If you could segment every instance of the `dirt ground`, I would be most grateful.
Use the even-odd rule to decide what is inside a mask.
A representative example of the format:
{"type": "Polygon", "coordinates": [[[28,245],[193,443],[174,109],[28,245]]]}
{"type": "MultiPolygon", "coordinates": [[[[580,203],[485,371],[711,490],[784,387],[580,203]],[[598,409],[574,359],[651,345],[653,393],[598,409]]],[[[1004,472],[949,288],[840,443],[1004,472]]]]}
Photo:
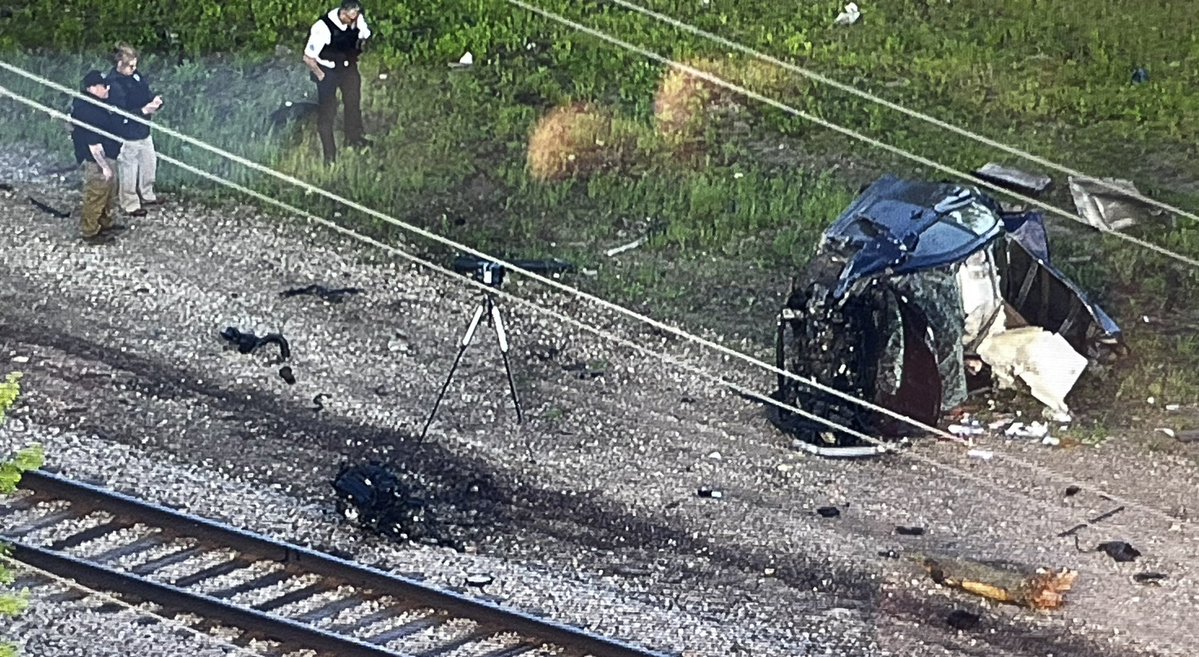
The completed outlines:
{"type": "MultiPolygon", "coordinates": [[[[330,498],[329,482],[343,459],[391,458],[416,477],[472,550],[553,570],[627,577],[683,609],[700,610],[718,625],[759,625],[774,647],[766,651],[680,639],[666,626],[625,629],[597,616],[593,629],[685,655],[767,654],[924,655],[1195,655],[1199,638],[1186,620],[1199,612],[1196,528],[1185,514],[1197,508],[1196,444],[1115,439],[1098,448],[1052,449],[1034,443],[983,437],[978,446],[998,453],[992,460],[971,459],[961,446],[920,438],[908,455],[854,462],[822,460],[799,453],[766,421],[761,408],[666,363],[595,338],[514,304],[502,305],[513,344],[513,365],[528,420],[518,427],[491,333],[483,329],[471,347],[424,444],[415,439],[455,354],[455,345],[479,299],[473,289],[291,218],[267,218],[248,206],[203,207],[177,198],[130,225],[110,246],[83,246],[75,219],[58,219],[31,206],[29,195],[66,210],[77,207],[75,175],[49,176],[46,157],[9,155],[2,165],[12,189],[0,201],[0,369],[24,371],[22,407],[15,416],[31,436],[48,429],[79,431],[324,500],[330,498]],[[1037,613],[992,604],[934,585],[905,558],[917,550],[1075,570],[1080,574],[1063,610],[1037,613]],[[225,326],[287,336],[297,383],[285,384],[267,353],[244,355],[228,349],[218,334],[225,326]],[[1083,546],[1126,539],[1145,554],[1134,563],[1116,563],[1057,534],[1116,506],[1101,490],[1124,501],[1125,510],[1078,533],[1083,546]],[[333,305],[308,296],[282,298],[279,291],[312,283],[363,288],[363,293],[333,305]],[[958,608],[982,615],[978,629],[958,632],[944,620],[958,608]],[[1169,574],[1160,587],[1135,584],[1132,575],[1150,570],[1169,574]],[[920,537],[898,536],[897,525],[925,527],[920,537]],[[840,517],[822,518],[814,508],[837,505],[840,517]],[[696,495],[704,486],[723,492],[719,499],[696,495]],[[324,410],[314,410],[313,397],[324,393],[324,410]]],[[[542,301],[568,314],[767,392],[773,378],[574,302],[547,295],[542,301]]]]}

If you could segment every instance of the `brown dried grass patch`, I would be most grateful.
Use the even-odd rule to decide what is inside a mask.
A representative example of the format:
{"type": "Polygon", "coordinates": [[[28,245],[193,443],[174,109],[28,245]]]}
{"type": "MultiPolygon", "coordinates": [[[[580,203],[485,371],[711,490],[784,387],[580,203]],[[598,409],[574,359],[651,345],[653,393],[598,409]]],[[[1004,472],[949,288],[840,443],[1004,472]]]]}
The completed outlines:
{"type": "Polygon", "coordinates": [[[578,176],[585,176],[618,165],[623,158],[628,145],[628,139],[620,130],[613,116],[588,104],[573,104],[555,108],[540,119],[531,133],[527,153],[528,169],[533,178],[541,181],[558,180],[578,176]]]}

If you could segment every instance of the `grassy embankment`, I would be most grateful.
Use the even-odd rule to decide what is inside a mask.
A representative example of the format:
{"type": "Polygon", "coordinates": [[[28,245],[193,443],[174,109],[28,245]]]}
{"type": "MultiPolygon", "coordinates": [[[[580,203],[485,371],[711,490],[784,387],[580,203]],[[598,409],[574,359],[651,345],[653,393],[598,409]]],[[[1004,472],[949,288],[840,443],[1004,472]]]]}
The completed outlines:
{"type": "MultiPolygon", "coordinates": [[[[455,239],[511,257],[565,256],[598,273],[575,279],[580,286],[662,316],[747,339],[747,348],[766,356],[775,308],[821,231],[862,184],[885,170],[911,176],[944,177],[767,107],[703,89],[634,54],[625,53],[497,0],[370,7],[378,38],[364,64],[367,123],[377,146],[367,153],[346,153],[336,167],[323,170],[311,128],[267,135],[265,117],[282,102],[313,95],[297,55],[313,17],[310,2],[263,0],[242,7],[195,2],[157,5],[147,12],[130,0],[62,4],[35,0],[0,18],[0,44],[6,58],[71,86],[85,69],[102,64],[95,45],[126,39],[149,50],[142,63],[169,104],[160,121],[455,239]],[[554,108],[585,102],[586,116],[558,116],[559,130],[529,144],[538,122],[554,108]],[[609,259],[601,253],[659,224],[665,229],[643,248],[609,259]],[[474,68],[457,72],[445,66],[469,49],[477,59],[474,68]],[[53,25],[50,34],[21,26],[53,25]]],[[[867,9],[863,22],[847,28],[831,26],[835,3],[786,6],[768,2],[712,3],[697,13],[695,2],[654,2],[654,8],[1008,143],[1091,173],[1133,179],[1146,194],[1199,209],[1196,142],[1199,131],[1199,19],[1153,3],[1098,0],[1082,8],[1063,3],[903,0],[867,9]],[[1130,83],[1136,67],[1150,71],[1148,84],[1130,83]]],[[[1103,237],[1052,218],[1054,256],[1124,324],[1135,355],[1110,375],[1089,377],[1079,404],[1110,409],[1148,397],[1185,402],[1199,399],[1199,340],[1193,331],[1199,283],[1192,271],[1118,240],[1103,237]]],[[[726,57],[717,46],[617,8],[553,0],[538,4],[732,79],[752,89],[936,160],[968,170],[992,159],[1018,166],[1023,163],[973,142],[767,66],[726,57]]],[[[159,148],[305,207],[314,207],[312,197],[161,136],[159,148]]],[[[4,103],[0,138],[56,148],[69,158],[60,127],[4,103]]],[[[1132,230],[1162,246],[1199,256],[1199,227],[1183,221],[1132,230]]],[[[0,83],[61,107],[64,99],[5,73],[0,83]]],[[[167,167],[163,186],[209,187],[167,167]]],[[[386,237],[398,231],[350,213],[344,219],[386,237]]],[[[1049,202],[1071,209],[1064,176],[1049,202]]]]}

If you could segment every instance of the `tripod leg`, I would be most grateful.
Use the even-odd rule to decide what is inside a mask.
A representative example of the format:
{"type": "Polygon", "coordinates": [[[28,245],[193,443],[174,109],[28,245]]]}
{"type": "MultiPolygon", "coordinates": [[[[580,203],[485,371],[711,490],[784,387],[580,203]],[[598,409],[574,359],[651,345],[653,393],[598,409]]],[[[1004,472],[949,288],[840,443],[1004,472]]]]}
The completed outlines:
{"type": "Polygon", "coordinates": [[[460,363],[466,349],[472,340],[486,309],[486,305],[481,304],[476,310],[466,332],[461,340],[459,349],[453,364],[436,400],[420,436],[420,441],[423,442],[455,372],[460,363]]]}
{"type": "Polygon", "coordinates": [[[509,347],[505,329],[497,306],[489,300],[489,307],[492,323],[495,329],[507,376],[513,401],[517,414],[518,424],[523,422],[523,414],[516,389],[508,355],[509,347]]]}

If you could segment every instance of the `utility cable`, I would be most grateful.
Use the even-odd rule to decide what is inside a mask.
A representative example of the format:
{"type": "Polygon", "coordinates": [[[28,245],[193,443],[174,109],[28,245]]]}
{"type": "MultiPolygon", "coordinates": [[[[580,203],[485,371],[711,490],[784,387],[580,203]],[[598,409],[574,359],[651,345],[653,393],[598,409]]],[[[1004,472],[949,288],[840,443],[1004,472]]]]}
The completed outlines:
{"type": "Polygon", "coordinates": [[[886,99],[869,92],[839,81],[805,67],[785,61],[758,50],[670,16],[626,0],[606,0],[612,3],[727,47],[813,80],[925,122],[943,130],[948,131],[1072,177],[1090,182],[1121,195],[1195,221],[1199,223],[1199,215],[1126,189],[1104,180],[987,137],[971,130],[886,99]]]}
{"type": "MultiPolygon", "coordinates": [[[[506,299],[597,336],[683,369],[712,382],[757,400],[854,436],[870,444],[890,450],[893,446],[880,439],[841,425],[796,406],[787,404],[668,354],[655,351],[641,344],[534,302],[485,284],[472,278],[464,278],[451,270],[394,246],[359,233],[334,222],[167,155],[159,154],[160,159],[201,177],[308,219],[343,235],[381,249],[446,276],[506,299]]],[[[923,455],[907,450],[904,455],[936,469],[943,470],[1004,494],[1017,496],[1055,513],[1060,513],[1060,509],[1022,492],[1007,490],[990,481],[923,455]]],[[[85,124],[41,103],[0,86],[0,96],[8,96],[51,117],[81,126],[85,124]]],[[[1101,489],[1094,489],[1097,494],[1131,508],[1138,508],[1174,523],[1179,520],[1164,512],[1137,502],[1126,501],[1101,489]]],[[[1048,478],[1063,481],[1073,480],[1031,463],[996,452],[996,456],[1048,478]]],[[[85,126],[94,132],[123,143],[125,140],[112,133],[90,126],[85,126]]]]}
{"type": "MultiPolygon", "coordinates": [[[[247,167],[296,186],[311,194],[316,194],[427,239],[489,261],[495,262],[541,283],[704,347],[806,385],[867,409],[887,416],[947,440],[969,447],[974,446],[971,441],[869,401],[861,399],[808,377],[800,375],[726,346],[523,268],[517,265],[403,221],[349,199],[156,123],[119,108],[115,108],[92,96],[68,88],[56,82],[0,60],[1,68],[69,95],[86,101],[247,167]]],[[[507,0],[513,3],[659,61],[690,72],[720,85],[761,100],[844,133],[935,167],[969,179],[968,175],[810,115],[693,68],[676,62],[559,16],[515,0],[507,0]]],[[[1112,232],[1118,237],[1135,242],[1197,267],[1199,262],[1121,233],[1112,232]]],[[[985,186],[1047,208],[1074,220],[1083,221],[1056,208],[983,182],[985,186]]]]}
{"type": "Polygon", "coordinates": [[[1153,251],[1159,254],[1199,269],[1199,260],[1107,227],[1096,227],[1081,217],[1039,200],[1002,187],[950,166],[882,141],[761,94],[707,72],[669,58],[558,14],[527,3],[522,0],[504,0],[509,3],[609,43],[721,87],[771,106],[784,112],[811,122],[890,153],[953,176],[1063,217],[1153,251]]]}

